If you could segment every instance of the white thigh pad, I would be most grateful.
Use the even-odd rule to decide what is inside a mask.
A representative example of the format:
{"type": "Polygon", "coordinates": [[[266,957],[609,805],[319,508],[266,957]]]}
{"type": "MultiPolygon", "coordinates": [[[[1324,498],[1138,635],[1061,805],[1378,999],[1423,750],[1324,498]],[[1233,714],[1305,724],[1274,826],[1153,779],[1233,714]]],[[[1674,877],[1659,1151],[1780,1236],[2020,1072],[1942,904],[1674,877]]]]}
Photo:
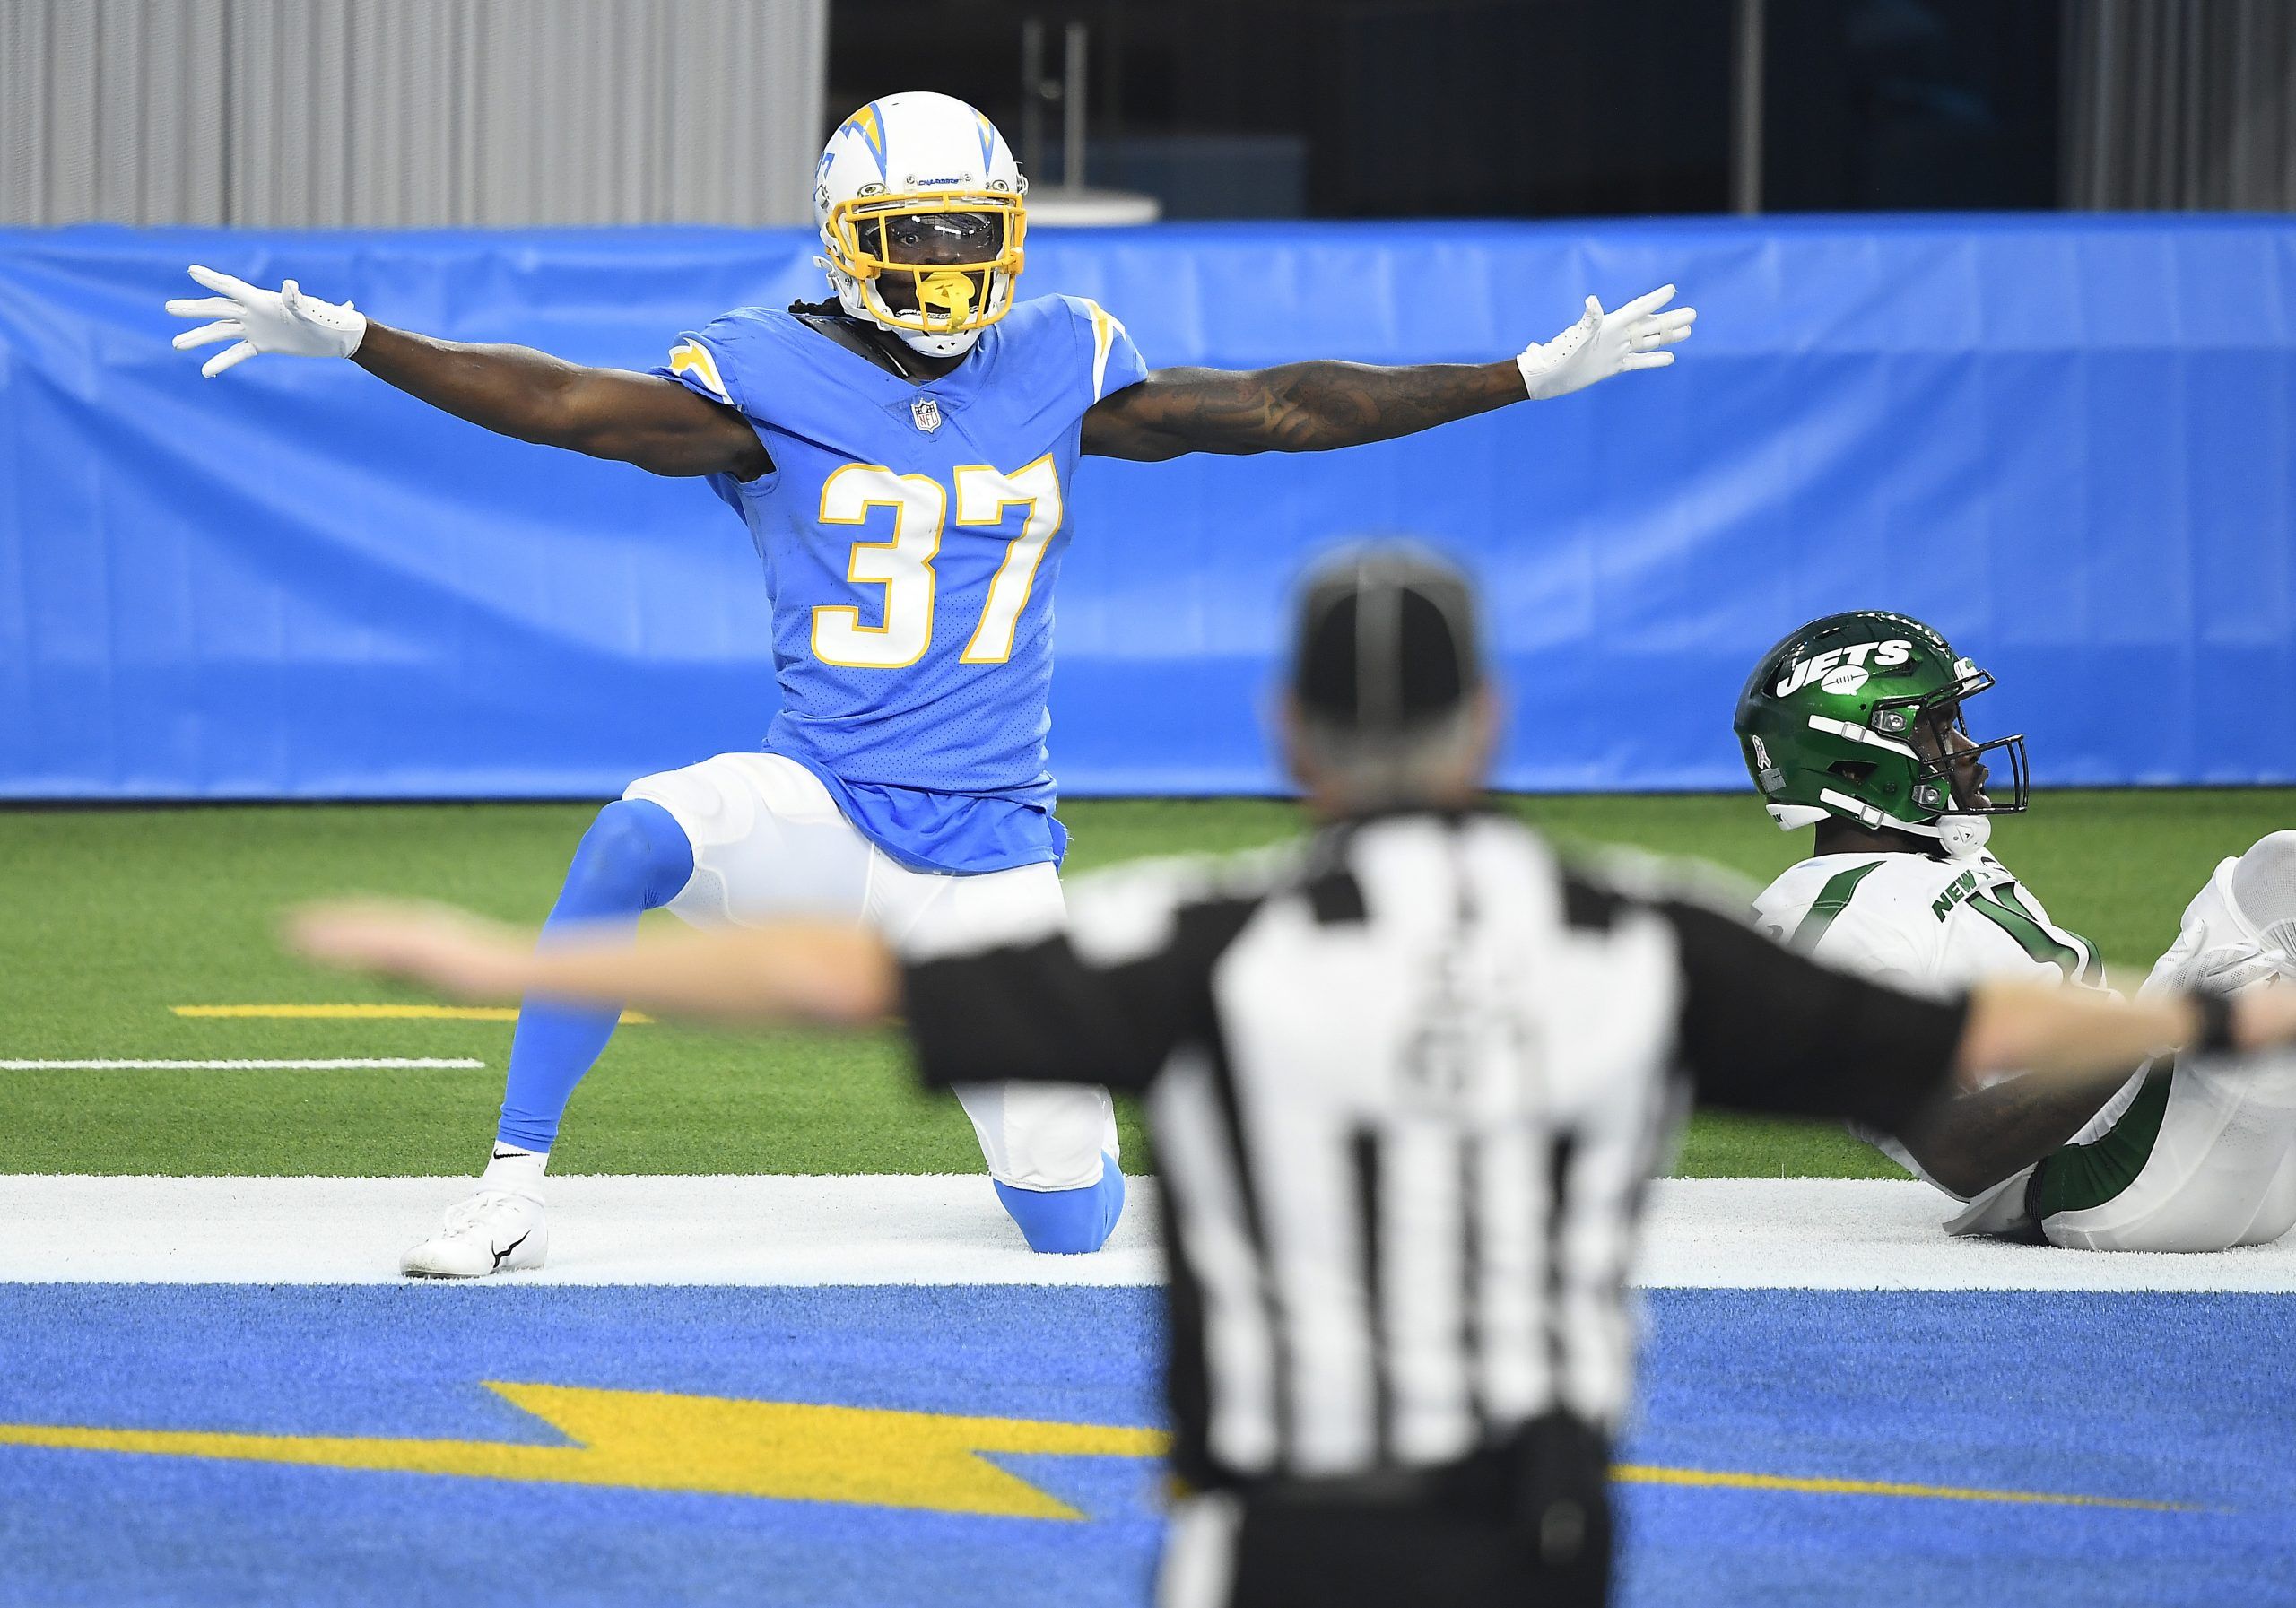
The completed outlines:
{"type": "Polygon", "coordinates": [[[754,752],[722,754],[698,764],[639,778],[626,789],[623,797],[656,803],[675,818],[693,848],[695,873],[668,908],[695,926],[749,925],[788,917],[859,920],[870,879],[871,845],[844,817],[822,783],[803,766],[781,756],[754,752]]]}
{"type": "Polygon", "coordinates": [[[1028,942],[1054,934],[1066,924],[1065,900],[1056,868],[1048,863],[972,874],[925,873],[903,867],[881,856],[869,894],[868,917],[900,950],[920,956],[951,953],[986,944],[1028,942]]]}

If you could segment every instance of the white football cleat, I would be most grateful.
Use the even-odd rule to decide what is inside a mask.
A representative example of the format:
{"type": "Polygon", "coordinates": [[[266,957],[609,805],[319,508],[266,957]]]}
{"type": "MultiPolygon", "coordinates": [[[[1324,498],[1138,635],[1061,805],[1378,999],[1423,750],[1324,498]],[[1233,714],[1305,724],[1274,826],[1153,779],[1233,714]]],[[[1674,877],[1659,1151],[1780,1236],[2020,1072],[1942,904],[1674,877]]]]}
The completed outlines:
{"type": "Polygon", "coordinates": [[[548,1237],[541,1202],[529,1195],[498,1188],[483,1188],[448,1209],[440,1232],[407,1250],[401,1259],[401,1272],[410,1277],[477,1278],[502,1272],[538,1268],[544,1264],[548,1237]]]}

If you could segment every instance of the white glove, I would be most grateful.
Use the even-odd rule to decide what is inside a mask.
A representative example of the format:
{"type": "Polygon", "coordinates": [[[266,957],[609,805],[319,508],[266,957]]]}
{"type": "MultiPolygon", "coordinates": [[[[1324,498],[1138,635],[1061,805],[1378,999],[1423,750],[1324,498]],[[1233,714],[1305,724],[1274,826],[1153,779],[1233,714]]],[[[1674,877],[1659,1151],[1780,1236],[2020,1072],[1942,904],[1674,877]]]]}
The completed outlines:
{"type": "Polygon", "coordinates": [[[214,320],[174,336],[173,346],[180,351],[231,339],[237,343],[207,360],[200,371],[210,379],[257,352],[346,359],[358,351],[369,321],[348,302],[339,305],[304,296],[294,280],[285,280],[279,292],[260,289],[226,274],[196,265],[187,270],[196,282],[220,294],[211,298],[171,300],[164,309],[172,316],[214,320]]]}
{"type": "Polygon", "coordinates": [[[1588,295],[1583,317],[1551,341],[1530,346],[1516,359],[1531,400],[1544,400],[1574,392],[1624,371],[1670,365],[1674,353],[1665,349],[1687,338],[1697,316],[1694,308],[1659,312],[1675,295],[1675,287],[1669,283],[1606,315],[1596,296],[1588,295]]]}

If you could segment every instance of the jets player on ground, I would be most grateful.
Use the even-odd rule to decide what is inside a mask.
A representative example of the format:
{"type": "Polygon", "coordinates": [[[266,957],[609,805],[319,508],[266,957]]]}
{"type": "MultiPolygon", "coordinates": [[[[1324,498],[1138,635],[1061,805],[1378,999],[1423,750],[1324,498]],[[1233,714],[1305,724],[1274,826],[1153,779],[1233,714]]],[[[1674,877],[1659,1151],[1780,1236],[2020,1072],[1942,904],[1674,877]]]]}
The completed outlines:
{"type": "MultiPolygon", "coordinates": [[[[1815,829],[1814,855],[1782,874],[1757,900],[1758,918],[1774,935],[1818,958],[1909,987],[1951,990],[1988,977],[2028,975],[2101,988],[2104,971],[2093,943],[2053,922],[2038,899],[1987,849],[1992,816],[2027,808],[2028,775],[2022,736],[1973,742],[1963,725],[1962,704],[1994,682],[1929,627],[1903,615],[1869,611],[1828,616],[1797,630],[1764,655],[1741,696],[1735,725],[1750,772],[1782,830],[1815,829]],[[2011,790],[1996,801],[1988,755],[2007,765],[2011,790]]],[[[2296,1061],[2231,1073],[2222,1063],[2170,1058],[2092,1084],[2050,1087],[2009,1076],[1943,1103],[1907,1133],[1862,1135],[1963,1204],[1946,1228],[1955,1234],[2013,1234],[2085,1249],[2209,1250],[2274,1239],[2296,1224],[2296,1061]]],[[[2296,977],[2296,833],[2274,833],[2219,870],[2187,910],[2179,941],[2155,966],[2146,989],[2248,989],[2296,977]]]]}
{"type": "MultiPolygon", "coordinates": [[[[1384,368],[1312,361],[1256,372],[1147,369],[1117,317],[1078,297],[1015,298],[1025,231],[1024,183],[1004,137],[974,109],[943,95],[911,92],[872,101],[838,128],[820,160],[814,210],[833,300],[781,310],[741,308],[681,338],[651,374],[579,367],[526,348],[451,343],[388,327],[352,309],[192,268],[213,297],[170,302],[170,312],[213,320],[177,337],[178,347],[233,342],[202,368],[211,377],[260,352],[345,358],[418,398],[496,431],[675,475],[703,476],[749,526],[774,603],[774,650],[783,706],[761,752],[731,753],[635,782],[585,833],[545,933],[664,907],[696,924],[745,924],[793,914],[865,919],[900,944],[959,926],[1022,933],[1063,920],[1057,867],[1065,843],[1046,763],[1052,591],[1070,531],[1065,510],[1079,454],[1155,461],[1194,452],[1312,451],[1378,441],[1669,361],[1695,315],[1665,307],[1671,286],[1606,314],[1590,296],[1581,320],[1556,338],[1492,363],[1384,368]]],[[[493,1157],[476,1192],[403,1260],[408,1273],[464,1277],[540,1265],[545,1249],[541,1177],[570,1092],[608,1041],[616,1013],[535,998],[521,1008],[493,1157]]],[[[1038,1250],[1091,1251],[1115,1226],[1123,1195],[1109,1097],[1097,1089],[987,1085],[961,1091],[1001,1199],[1038,1250]]]]}

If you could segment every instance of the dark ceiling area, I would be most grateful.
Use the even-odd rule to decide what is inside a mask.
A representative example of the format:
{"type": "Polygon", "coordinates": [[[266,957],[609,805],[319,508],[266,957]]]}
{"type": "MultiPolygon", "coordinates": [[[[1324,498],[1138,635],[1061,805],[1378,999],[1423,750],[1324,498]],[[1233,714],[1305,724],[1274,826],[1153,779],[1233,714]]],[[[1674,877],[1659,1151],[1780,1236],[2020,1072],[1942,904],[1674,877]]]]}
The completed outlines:
{"type": "MultiPolygon", "coordinates": [[[[1570,216],[1726,211],[1730,206],[1737,0],[1165,0],[1160,4],[1032,4],[1028,0],[836,0],[829,100],[841,110],[897,89],[935,88],[971,100],[1023,143],[1023,29],[1034,18],[1043,38],[1032,183],[1055,181],[1065,169],[1058,89],[1068,24],[1086,29],[1087,182],[1152,190],[1173,216],[1570,216]]],[[[2057,204],[2061,0],[1768,0],[1764,8],[1761,194],[1764,211],[2049,207],[2057,204]]]]}

